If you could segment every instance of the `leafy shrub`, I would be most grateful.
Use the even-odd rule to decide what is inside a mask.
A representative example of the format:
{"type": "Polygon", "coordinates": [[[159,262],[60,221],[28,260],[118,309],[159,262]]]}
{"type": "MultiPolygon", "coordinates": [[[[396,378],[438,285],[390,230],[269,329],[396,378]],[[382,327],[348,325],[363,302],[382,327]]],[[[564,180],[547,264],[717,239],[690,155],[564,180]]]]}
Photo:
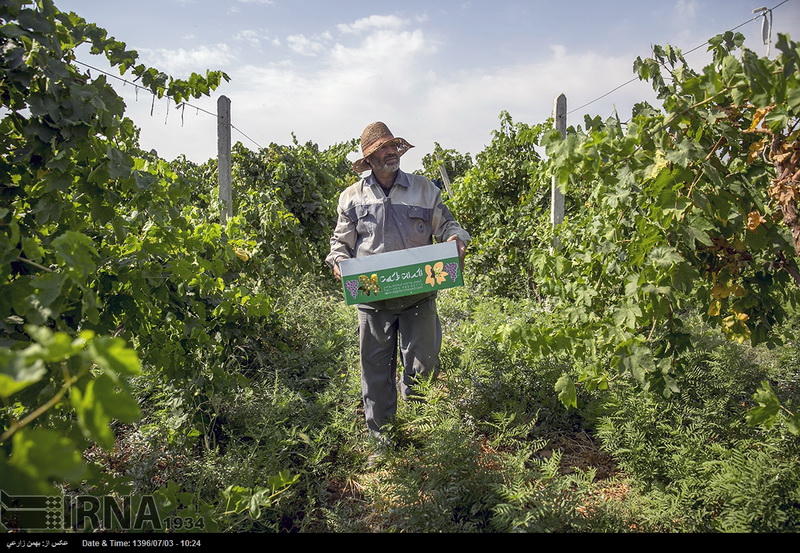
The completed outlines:
{"type": "MultiPolygon", "coordinates": [[[[667,399],[638,393],[630,385],[615,386],[598,422],[597,434],[604,446],[615,458],[626,474],[636,481],[647,500],[655,502],[651,513],[655,518],[643,523],[664,529],[687,531],[715,530],[741,532],[796,531],[800,514],[797,492],[800,487],[800,443],[786,432],[769,432],[745,424],[747,409],[752,405],[751,394],[769,369],[758,362],[766,355],[706,330],[697,336],[695,352],[686,356],[686,373],[680,381],[682,392],[667,399]]],[[[784,367],[787,373],[795,373],[796,367],[784,367]]]]}
{"type": "Polygon", "coordinates": [[[546,127],[542,125],[531,126],[523,123],[514,123],[507,112],[500,114],[501,128],[494,132],[490,145],[476,156],[475,164],[453,183],[454,192],[449,204],[456,218],[473,237],[467,269],[477,289],[487,294],[511,297],[527,297],[533,294],[535,286],[529,260],[530,250],[540,245],[535,234],[548,222],[550,182],[536,148],[546,127]]]}

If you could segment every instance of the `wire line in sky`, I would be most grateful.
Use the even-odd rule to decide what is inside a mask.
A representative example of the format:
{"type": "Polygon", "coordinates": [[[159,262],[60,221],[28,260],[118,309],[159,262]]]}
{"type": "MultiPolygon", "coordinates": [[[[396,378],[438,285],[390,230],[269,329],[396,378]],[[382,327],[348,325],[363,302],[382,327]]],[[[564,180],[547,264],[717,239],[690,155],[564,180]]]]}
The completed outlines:
{"type": "MultiPolygon", "coordinates": [[[[565,117],[581,110],[607,97],[626,86],[640,79],[638,76],[632,78],[595,98],[577,107],[566,112],[565,117]]],[[[121,81],[125,84],[129,84],[139,90],[146,90],[153,95],[153,105],[151,108],[151,116],[155,104],[156,94],[151,90],[132,81],[102,70],[80,61],[74,60],[75,62],[87,68],[121,81]]],[[[727,31],[732,32],[752,22],[765,17],[788,2],[790,0],[783,0],[771,8],[764,8],[753,11],[757,14],[727,31]]],[[[209,111],[187,102],[183,102],[177,105],[177,109],[181,109],[181,120],[182,124],[186,105],[198,111],[216,117],[217,119],[218,115],[209,111]]],[[[261,145],[234,125],[230,123],[230,127],[259,148],[262,149],[261,145]]],[[[701,44],[685,52],[684,55],[690,54],[708,45],[708,40],[701,44]]],[[[169,114],[169,108],[167,108],[167,118],[169,114]]],[[[165,125],[167,121],[165,117],[165,125]]]]}
{"type": "MultiPolygon", "coordinates": [[[[73,61],[89,69],[121,81],[134,87],[138,90],[143,90],[153,94],[153,105],[155,104],[156,94],[146,87],[139,85],[134,82],[103,70],[85,63],[78,60],[73,61]]],[[[193,108],[198,112],[202,112],[218,119],[219,115],[187,102],[180,102],[175,109],[181,109],[181,118],[183,123],[183,111],[186,106],[193,108]]],[[[230,127],[255,144],[260,150],[263,147],[242,131],[232,124],[230,124],[230,127]]],[[[151,114],[152,116],[152,107],[151,114]]],[[[167,114],[168,116],[168,107],[167,114]]]]}
{"type": "MultiPolygon", "coordinates": [[[[586,107],[606,97],[627,85],[639,80],[639,77],[635,77],[618,86],[606,93],[582,105],[567,112],[566,115],[569,115],[586,107]]],[[[772,8],[770,8],[759,14],[728,30],[727,32],[731,32],[740,28],[760,18],[764,17],[764,14],[772,12],[790,0],[784,0],[772,8]]],[[[705,42],[685,52],[685,56],[707,45],[708,41],[705,42]]]]}

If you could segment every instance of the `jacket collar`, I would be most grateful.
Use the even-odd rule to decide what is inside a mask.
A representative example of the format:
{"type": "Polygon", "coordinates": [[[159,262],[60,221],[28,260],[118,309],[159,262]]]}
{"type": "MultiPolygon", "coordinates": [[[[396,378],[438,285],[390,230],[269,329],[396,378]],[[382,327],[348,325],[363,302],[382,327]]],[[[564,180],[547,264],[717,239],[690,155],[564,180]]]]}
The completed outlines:
{"type": "MultiPolygon", "coordinates": [[[[407,188],[411,186],[409,175],[402,171],[403,170],[398,170],[396,176],[394,184],[403,186],[407,188]]],[[[364,180],[367,185],[372,186],[380,186],[377,180],[371,172],[364,180]]]]}

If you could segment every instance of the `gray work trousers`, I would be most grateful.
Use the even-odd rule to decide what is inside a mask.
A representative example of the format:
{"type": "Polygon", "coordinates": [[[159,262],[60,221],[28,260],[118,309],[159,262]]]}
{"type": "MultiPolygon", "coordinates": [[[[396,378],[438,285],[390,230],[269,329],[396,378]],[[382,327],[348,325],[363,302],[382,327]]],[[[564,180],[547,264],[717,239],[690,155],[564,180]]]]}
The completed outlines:
{"type": "Polygon", "coordinates": [[[361,358],[361,379],[364,410],[368,428],[372,434],[380,432],[382,425],[395,416],[397,408],[397,386],[396,381],[398,340],[404,370],[400,382],[401,395],[405,400],[413,393],[412,388],[416,379],[435,376],[438,366],[442,337],[441,327],[436,308],[436,297],[430,297],[408,306],[389,307],[380,309],[359,309],[359,334],[361,358]]]}

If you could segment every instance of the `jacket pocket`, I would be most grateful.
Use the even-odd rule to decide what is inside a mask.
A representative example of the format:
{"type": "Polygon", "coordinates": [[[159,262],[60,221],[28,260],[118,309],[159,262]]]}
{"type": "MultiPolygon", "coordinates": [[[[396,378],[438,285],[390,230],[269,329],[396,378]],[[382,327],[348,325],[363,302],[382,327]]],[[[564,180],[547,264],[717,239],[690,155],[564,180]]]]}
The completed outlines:
{"type": "Polygon", "coordinates": [[[426,209],[418,206],[409,206],[408,213],[409,225],[407,238],[411,246],[419,246],[426,245],[431,243],[431,224],[432,214],[430,209],[426,209]]]}
{"type": "Polygon", "coordinates": [[[377,218],[374,207],[369,205],[356,205],[354,211],[357,233],[362,236],[374,234],[377,224],[377,218]]]}

